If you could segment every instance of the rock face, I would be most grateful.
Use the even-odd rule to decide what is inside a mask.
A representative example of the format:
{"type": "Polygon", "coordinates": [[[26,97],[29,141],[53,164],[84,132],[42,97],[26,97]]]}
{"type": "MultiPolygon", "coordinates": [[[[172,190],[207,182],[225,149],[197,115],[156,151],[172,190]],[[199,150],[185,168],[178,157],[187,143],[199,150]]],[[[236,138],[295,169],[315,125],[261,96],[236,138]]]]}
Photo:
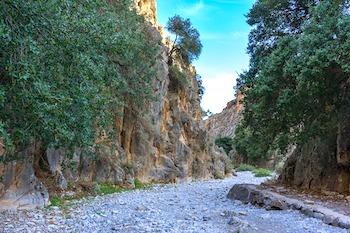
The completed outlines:
{"type": "Polygon", "coordinates": [[[235,129],[238,123],[240,118],[240,114],[243,108],[243,106],[241,102],[243,98],[243,96],[239,91],[236,99],[229,102],[228,102],[226,107],[222,112],[215,114],[211,116],[205,121],[205,125],[211,136],[215,138],[222,137],[233,137],[234,135],[235,129]]]}
{"type": "Polygon", "coordinates": [[[263,190],[258,186],[250,184],[237,184],[232,187],[227,196],[230,199],[239,200],[246,204],[249,203],[259,206],[263,207],[268,210],[282,210],[291,209],[300,211],[304,214],[310,217],[316,218],[321,220],[325,223],[331,225],[347,229],[350,229],[350,217],[341,213],[335,211],[323,206],[315,204],[312,202],[309,203],[304,201],[305,202],[292,198],[286,197],[277,193],[267,190],[263,190]]]}
{"type": "MultiPolygon", "coordinates": [[[[153,90],[156,97],[150,101],[141,109],[130,104],[120,109],[123,114],[115,120],[116,135],[113,140],[101,136],[94,149],[77,148],[73,153],[69,153],[64,149],[49,149],[42,151],[36,148],[27,150],[18,156],[26,160],[3,164],[0,170],[0,207],[30,207],[46,205],[48,201],[48,190],[65,190],[69,183],[90,185],[94,182],[105,182],[129,186],[133,186],[136,178],[143,182],[173,182],[186,180],[194,178],[207,178],[215,176],[225,177],[227,156],[223,153],[215,149],[202,121],[201,110],[198,94],[198,89],[194,67],[180,67],[187,73],[188,84],[180,88],[173,84],[177,81],[169,75],[166,46],[162,46],[162,52],[158,58],[156,64],[157,73],[153,79],[153,90]]],[[[155,23],[155,1],[147,0],[140,0],[136,2],[142,14],[148,15],[155,23]]],[[[157,28],[150,26],[150,33],[160,41],[161,35],[157,28]]]]}
{"type": "Polygon", "coordinates": [[[156,0],[134,0],[136,6],[140,14],[144,15],[146,19],[152,23],[154,25],[156,25],[157,21],[156,16],[157,18],[157,13],[156,0]]]}
{"type": "Polygon", "coordinates": [[[349,155],[350,149],[350,122],[344,122],[344,124],[336,129],[332,130],[321,138],[314,139],[303,145],[297,147],[288,159],[280,176],[279,181],[284,184],[296,186],[304,189],[319,190],[325,190],[336,191],[342,193],[350,193],[350,159],[349,155]]]}
{"type": "Polygon", "coordinates": [[[0,169],[1,178],[0,187],[0,209],[20,208],[25,209],[29,209],[35,207],[39,205],[45,205],[49,202],[49,198],[47,189],[39,179],[35,175],[33,164],[33,159],[35,154],[39,152],[37,147],[34,145],[19,153],[19,156],[24,160],[11,162],[6,164],[1,164],[0,169]]]}

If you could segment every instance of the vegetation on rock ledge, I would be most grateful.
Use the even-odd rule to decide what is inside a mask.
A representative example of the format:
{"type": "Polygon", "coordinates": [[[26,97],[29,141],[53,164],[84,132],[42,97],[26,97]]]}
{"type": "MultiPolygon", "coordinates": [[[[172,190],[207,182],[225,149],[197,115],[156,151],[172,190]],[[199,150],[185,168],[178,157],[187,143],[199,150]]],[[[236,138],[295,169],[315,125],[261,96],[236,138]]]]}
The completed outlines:
{"type": "Polygon", "coordinates": [[[184,19],[176,14],[174,17],[170,18],[167,24],[166,28],[169,32],[174,34],[175,38],[172,46],[169,52],[169,60],[171,65],[175,55],[179,56],[185,63],[190,64],[193,60],[197,59],[201,53],[202,49],[202,45],[200,39],[200,35],[197,29],[193,27],[189,19],[184,19]]]}
{"type": "Polygon", "coordinates": [[[215,139],[215,143],[218,147],[223,148],[227,155],[229,154],[229,153],[233,148],[233,139],[229,137],[223,137],[215,139]]]}
{"type": "Polygon", "coordinates": [[[132,103],[140,106],[152,96],[151,84],[156,58],[158,54],[159,42],[154,40],[142,16],[138,16],[132,7],[133,2],[129,0],[114,1],[86,0],[81,1],[67,0],[58,1],[46,0],[33,1],[5,0],[0,3],[0,84],[0,105],[2,109],[0,113],[0,136],[5,141],[7,154],[14,154],[14,149],[19,150],[34,142],[40,142],[44,147],[51,146],[77,147],[92,145],[100,131],[113,132],[111,127],[120,107],[125,103],[132,103]]]}

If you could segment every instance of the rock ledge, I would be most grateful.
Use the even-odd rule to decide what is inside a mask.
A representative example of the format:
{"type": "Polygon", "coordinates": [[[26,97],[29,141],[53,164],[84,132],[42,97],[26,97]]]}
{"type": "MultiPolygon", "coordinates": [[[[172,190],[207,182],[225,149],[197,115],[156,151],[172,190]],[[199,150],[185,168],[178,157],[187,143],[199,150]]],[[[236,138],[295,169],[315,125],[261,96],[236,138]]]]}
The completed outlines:
{"type": "Polygon", "coordinates": [[[258,186],[250,184],[237,184],[232,187],[227,196],[230,200],[231,199],[239,200],[246,204],[251,203],[251,204],[263,207],[269,210],[281,210],[290,209],[297,210],[308,216],[322,220],[324,223],[338,227],[350,229],[350,217],[343,214],[341,214],[323,206],[307,202],[303,202],[298,200],[286,197],[271,191],[261,190],[258,186]]]}

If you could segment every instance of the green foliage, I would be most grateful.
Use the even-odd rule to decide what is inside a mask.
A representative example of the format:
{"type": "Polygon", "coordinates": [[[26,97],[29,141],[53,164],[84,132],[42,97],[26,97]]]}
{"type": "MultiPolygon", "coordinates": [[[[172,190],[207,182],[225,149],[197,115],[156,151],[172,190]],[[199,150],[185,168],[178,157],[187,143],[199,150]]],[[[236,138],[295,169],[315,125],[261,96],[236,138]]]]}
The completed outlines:
{"type": "Polygon", "coordinates": [[[135,189],[140,189],[144,187],[144,185],[140,180],[136,179],[135,178],[134,183],[135,189]]]}
{"type": "Polygon", "coordinates": [[[101,183],[97,184],[95,191],[97,195],[106,195],[115,193],[119,193],[125,191],[126,189],[119,186],[114,185],[109,183],[101,183]]]}
{"type": "Polygon", "coordinates": [[[239,167],[236,168],[236,171],[240,172],[244,171],[248,171],[252,172],[255,176],[256,177],[262,177],[271,176],[272,172],[270,170],[263,168],[256,168],[255,166],[247,164],[240,164],[239,167]]]}
{"type": "Polygon", "coordinates": [[[151,187],[153,185],[149,184],[146,184],[142,182],[138,179],[136,178],[134,181],[134,189],[147,189],[151,187]]]}
{"type": "Polygon", "coordinates": [[[254,171],[256,168],[254,166],[247,164],[240,164],[238,168],[236,168],[236,171],[240,172],[241,171],[254,171]]]}
{"type": "Polygon", "coordinates": [[[305,20],[309,19],[310,15],[310,8],[318,2],[317,0],[299,0],[295,1],[281,0],[257,0],[247,16],[247,23],[253,27],[249,35],[248,52],[251,56],[250,63],[250,67],[248,71],[243,73],[237,81],[237,88],[248,87],[253,86],[257,75],[265,61],[266,57],[275,49],[280,39],[286,36],[291,35],[291,36],[300,34],[305,20]]]}
{"type": "Polygon", "coordinates": [[[250,37],[250,44],[251,66],[249,71],[240,77],[245,97],[244,101],[245,109],[243,114],[244,118],[237,128],[234,141],[238,153],[252,160],[266,157],[269,150],[278,149],[285,150],[289,144],[294,143],[301,144],[307,142],[310,138],[323,135],[330,129],[336,128],[339,123],[347,119],[350,113],[349,104],[349,84],[350,68],[349,64],[350,56],[349,48],[350,40],[350,17],[348,13],[349,1],[279,1],[281,4],[268,4],[273,2],[260,0],[256,3],[248,17],[248,22],[257,27],[252,30],[250,37]],[[298,3],[302,4],[297,8],[289,6],[298,3]],[[289,11],[293,12],[287,16],[283,15],[289,11]],[[276,19],[280,13],[282,18],[276,19]],[[289,15],[296,16],[289,19],[289,15]]]}
{"type": "Polygon", "coordinates": [[[198,58],[201,53],[202,49],[202,45],[200,39],[200,35],[197,29],[195,29],[189,19],[184,19],[177,14],[168,20],[166,28],[169,32],[175,34],[175,39],[172,48],[170,48],[169,57],[169,61],[171,65],[175,55],[178,55],[184,61],[189,64],[194,60],[198,58]]]}
{"type": "Polygon", "coordinates": [[[264,177],[271,176],[271,174],[272,174],[270,170],[262,168],[257,168],[259,169],[255,169],[253,172],[253,173],[255,176],[256,177],[264,177]]]}
{"type": "MultiPolygon", "coordinates": [[[[97,183],[95,187],[95,193],[98,195],[106,195],[110,194],[123,192],[131,190],[133,190],[131,189],[109,183],[97,183]]],[[[137,179],[135,179],[134,182],[134,187],[133,189],[146,189],[151,187],[151,184],[146,184],[137,179]]]]}
{"type": "Polygon", "coordinates": [[[183,89],[188,86],[190,85],[188,76],[175,65],[171,65],[169,68],[170,85],[169,89],[174,90],[183,89]]]}
{"type": "Polygon", "coordinates": [[[61,198],[57,196],[52,197],[50,200],[50,204],[51,202],[50,206],[54,206],[61,207],[64,205],[64,200],[61,198]]]}
{"type": "Polygon", "coordinates": [[[221,137],[223,138],[219,138],[215,139],[215,144],[219,147],[223,148],[226,153],[226,154],[230,154],[229,153],[233,148],[233,139],[229,137],[221,137]]]}
{"type": "Polygon", "coordinates": [[[198,93],[197,91],[199,98],[200,102],[205,92],[205,86],[204,88],[202,78],[201,76],[197,74],[196,76],[196,80],[198,89],[198,93]]]}
{"type": "MultiPolygon", "coordinates": [[[[30,0],[26,1],[16,0],[5,0],[0,3],[0,103],[2,110],[0,114],[0,137],[6,138],[7,145],[13,144],[17,150],[37,140],[45,147],[50,146],[79,147],[92,145],[99,132],[103,129],[113,136],[113,122],[120,106],[126,104],[141,106],[152,96],[151,84],[159,42],[152,39],[142,17],[137,15],[130,0],[113,1],[87,0],[78,1],[72,0],[30,0]]],[[[12,150],[6,150],[7,154],[12,150]]]]}

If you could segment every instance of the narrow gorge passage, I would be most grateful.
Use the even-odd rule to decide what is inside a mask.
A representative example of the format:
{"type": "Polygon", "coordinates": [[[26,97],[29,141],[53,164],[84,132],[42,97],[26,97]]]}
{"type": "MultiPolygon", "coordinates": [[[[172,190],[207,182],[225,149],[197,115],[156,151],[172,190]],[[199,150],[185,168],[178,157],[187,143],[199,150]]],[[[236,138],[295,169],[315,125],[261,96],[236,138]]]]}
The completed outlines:
{"type": "Polygon", "coordinates": [[[345,233],[346,230],[326,225],[318,220],[306,217],[298,212],[292,211],[269,211],[249,205],[245,205],[238,201],[232,201],[226,198],[227,193],[234,183],[261,183],[265,178],[256,178],[248,172],[240,172],[237,177],[219,180],[202,181],[172,185],[156,186],[148,190],[140,190],[100,197],[79,201],[68,209],[48,208],[31,212],[21,211],[17,212],[5,211],[0,214],[0,228],[4,233],[23,232],[119,232],[127,233],[166,232],[180,233],[185,232],[198,233],[205,232],[216,233],[239,232],[248,232],[303,233],[308,232],[317,233],[345,233]]]}

